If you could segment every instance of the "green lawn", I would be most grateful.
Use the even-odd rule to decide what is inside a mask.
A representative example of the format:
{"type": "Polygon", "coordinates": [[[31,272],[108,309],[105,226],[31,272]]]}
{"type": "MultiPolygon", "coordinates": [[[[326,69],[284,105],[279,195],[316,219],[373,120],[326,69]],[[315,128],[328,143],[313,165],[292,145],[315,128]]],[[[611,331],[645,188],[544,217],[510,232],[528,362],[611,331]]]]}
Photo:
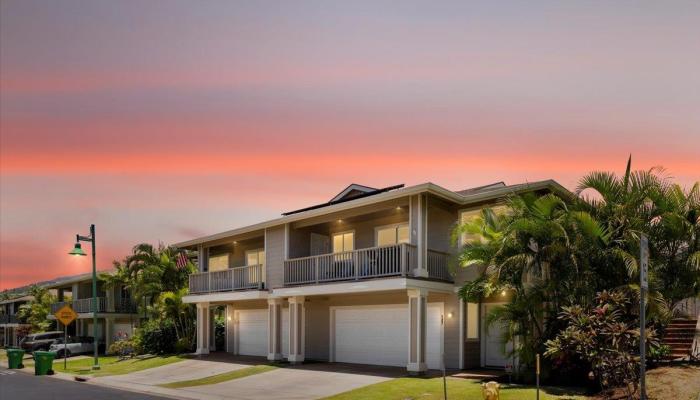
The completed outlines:
{"type": "Polygon", "coordinates": [[[174,382],[158,385],[167,388],[179,388],[214,384],[262,373],[276,369],[277,367],[270,365],[257,365],[255,366],[249,367],[221,374],[199,379],[174,382]]]}
{"type": "Polygon", "coordinates": [[[101,376],[125,374],[142,370],[166,365],[184,360],[184,358],[177,356],[143,356],[131,359],[121,360],[117,357],[113,356],[104,356],[99,358],[100,370],[94,371],[91,368],[93,364],[93,358],[85,358],[74,360],[69,359],[67,363],[67,369],[63,369],[64,365],[63,359],[58,359],[54,360],[53,367],[54,371],[80,375],[88,375],[101,376]]]}
{"type": "MultiPolygon", "coordinates": [[[[443,399],[443,389],[442,378],[400,378],[364,387],[327,398],[326,400],[433,400],[443,399]]],[[[479,381],[455,378],[447,378],[448,399],[460,400],[469,399],[482,399],[482,389],[479,381]]],[[[536,393],[535,389],[529,386],[509,385],[502,385],[500,392],[500,400],[518,400],[535,399],[536,393]]],[[[574,390],[547,387],[540,390],[540,399],[585,399],[586,397],[578,395],[579,393],[574,390]]]]}

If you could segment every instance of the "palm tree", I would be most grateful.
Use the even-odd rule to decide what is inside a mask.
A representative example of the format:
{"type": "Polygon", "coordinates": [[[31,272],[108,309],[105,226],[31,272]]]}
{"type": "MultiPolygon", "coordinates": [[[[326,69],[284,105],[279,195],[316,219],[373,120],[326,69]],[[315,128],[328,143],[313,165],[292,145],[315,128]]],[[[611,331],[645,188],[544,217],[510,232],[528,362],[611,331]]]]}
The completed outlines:
{"type": "Polygon", "coordinates": [[[461,266],[480,269],[480,278],[464,285],[460,293],[467,301],[478,301],[498,291],[509,289],[513,296],[510,304],[496,309],[486,320],[490,323],[498,321],[507,326],[505,339],[517,344],[512,348],[522,364],[531,364],[534,360],[534,354],[539,349],[555,323],[555,317],[560,307],[583,298],[592,298],[593,291],[589,284],[589,277],[594,275],[588,254],[590,249],[599,248],[609,240],[609,234],[591,215],[584,211],[570,209],[566,201],[553,194],[542,195],[527,194],[509,199],[507,203],[507,212],[499,214],[488,208],[482,210],[478,217],[458,226],[453,233],[453,242],[465,233],[473,238],[465,243],[458,258],[461,266]]]}
{"type": "Polygon", "coordinates": [[[578,205],[600,220],[610,234],[609,247],[600,262],[608,267],[600,270],[608,280],[621,286],[627,285],[630,290],[638,294],[639,273],[638,268],[639,241],[642,234],[649,236],[650,252],[650,292],[660,304],[664,298],[673,304],[687,297],[696,296],[700,291],[700,186],[697,182],[687,192],[664,175],[664,170],[658,167],[643,171],[631,171],[631,156],[627,163],[625,174],[621,178],[610,172],[592,172],[581,179],[576,191],[580,195],[586,190],[594,192],[598,197],[584,197],[578,205]]]}
{"type": "Polygon", "coordinates": [[[189,293],[186,287],[176,291],[170,291],[162,293],[158,298],[156,305],[159,314],[162,319],[171,319],[174,323],[178,341],[184,342],[186,347],[190,347],[195,341],[196,329],[196,311],[194,305],[183,302],[183,297],[189,293]]]}
{"type": "MultiPolygon", "coordinates": [[[[177,250],[171,247],[167,247],[161,244],[157,247],[144,243],[134,246],[131,256],[127,256],[122,263],[115,263],[115,268],[117,272],[111,279],[115,283],[124,283],[133,293],[134,299],[144,299],[144,303],[141,307],[144,315],[147,311],[146,299],[156,300],[161,293],[168,292],[177,292],[187,286],[189,274],[194,271],[194,266],[190,263],[184,268],[178,268],[176,261],[177,250]]],[[[150,312],[156,313],[155,309],[150,312]]]]}

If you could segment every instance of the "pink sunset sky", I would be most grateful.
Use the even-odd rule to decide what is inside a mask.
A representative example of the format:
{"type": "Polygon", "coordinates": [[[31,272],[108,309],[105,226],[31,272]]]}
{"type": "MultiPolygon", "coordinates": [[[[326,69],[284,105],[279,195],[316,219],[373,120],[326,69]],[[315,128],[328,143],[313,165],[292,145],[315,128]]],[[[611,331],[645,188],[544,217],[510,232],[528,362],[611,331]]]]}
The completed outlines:
{"type": "Polygon", "coordinates": [[[218,1],[58,1],[3,0],[0,4],[0,290],[90,269],[89,260],[68,257],[76,233],[87,234],[89,223],[97,224],[99,269],[107,269],[139,242],[172,243],[277,217],[280,213],[325,201],[352,182],[378,187],[429,181],[454,190],[500,181],[512,183],[553,178],[572,190],[582,174],[592,170],[622,171],[629,153],[639,170],[662,164],[677,182],[687,186],[700,179],[700,2],[592,1],[428,1],[260,2],[218,1]]]}

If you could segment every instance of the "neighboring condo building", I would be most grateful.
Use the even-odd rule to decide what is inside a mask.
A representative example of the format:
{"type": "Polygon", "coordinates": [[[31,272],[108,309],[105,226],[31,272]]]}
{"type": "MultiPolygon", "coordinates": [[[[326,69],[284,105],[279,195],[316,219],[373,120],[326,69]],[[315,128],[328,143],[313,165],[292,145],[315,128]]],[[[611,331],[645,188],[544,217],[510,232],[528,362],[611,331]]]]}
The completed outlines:
{"type": "Polygon", "coordinates": [[[20,295],[20,296],[1,301],[0,302],[0,347],[15,347],[19,345],[19,341],[21,337],[18,333],[22,327],[28,327],[29,325],[21,322],[17,315],[18,312],[21,306],[33,300],[33,296],[27,295],[20,295]]]}
{"type": "MultiPolygon", "coordinates": [[[[117,337],[131,337],[139,321],[136,303],[128,289],[122,286],[116,287],[109,287],[101,280],[97,281],[97,337],[98,343],[104,344],[106,350],[117,337]]],[[[68,303],[78,315],[77,320],[68,326],[69,335],[93,337],[93,318],[92,273],[87,273],[81,275],[65,278],[61,278],[43,285],[57,294],[58,301],[52,305],[48,318],[55,321],[54,313],[68,303]]],[[[57,330],[64,330],[63,326],[57,321],[57,330]]]]}

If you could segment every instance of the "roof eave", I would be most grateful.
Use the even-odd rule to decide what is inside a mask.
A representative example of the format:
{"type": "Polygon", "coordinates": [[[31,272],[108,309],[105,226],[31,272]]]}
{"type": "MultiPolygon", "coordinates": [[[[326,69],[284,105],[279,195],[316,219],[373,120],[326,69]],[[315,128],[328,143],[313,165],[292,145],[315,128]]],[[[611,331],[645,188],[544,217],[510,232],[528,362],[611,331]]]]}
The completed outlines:
{"type": "Polygon", "coordinates": [[[188,248],[202,244],[219,240],[234,236],[302,220],[308,218],[325,215],[344,210],[354,208],[421,193],[427,192],[447,200],[463,205],[500,198],[513,194],[536,190],[549,189],[560,195],[570,196],[574,194],[553,180],[546,180],[527,184],[516,189],[507,187],[477,194],[464,196],[430,182],[403,188],[345,202],[331,205],[294,214],[252,225],[173,244],[176,248],[188,248]]]}

